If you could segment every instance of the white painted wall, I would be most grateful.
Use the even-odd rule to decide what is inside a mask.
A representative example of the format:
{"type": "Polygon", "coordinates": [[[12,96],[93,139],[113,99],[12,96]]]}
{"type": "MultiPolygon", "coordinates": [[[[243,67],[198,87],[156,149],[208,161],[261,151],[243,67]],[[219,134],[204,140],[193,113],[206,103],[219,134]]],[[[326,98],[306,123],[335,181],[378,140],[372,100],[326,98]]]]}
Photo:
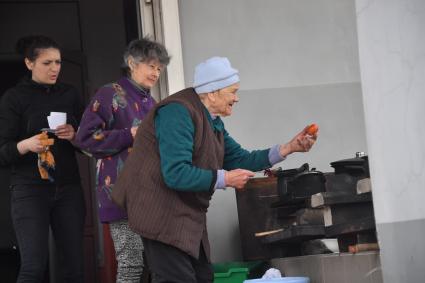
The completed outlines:
{"type": "Polygon", "coordinates": [[[377,0],[373,1],[357,0],[356,2],[361,74],[367,131],[367,141],[370,154],[370,165],[372,181],[375,213],[380,244],[384,278],[384,282],[424,282],[425,274],[425,246],[422,241],[425,230],[425,211],[423,201],[425,197],[425,128],[423,127],[425,98],[425,2],[421,0],[377,0]]]}
{"type": "Polygon", "coordinates": [[[373,173],[373,183],[375,191],[379,198],[375,199],[376,217],[378,223],[401,221],[425,218],[425,210],[422,205],[412,205],[411,201],[417,199],[425,199],[425,129],[422,124],[425,119],[424,106],[425,102],[425,2],[398,0],[384,1],[380,0],[368,5],[370,1],[357,1],[360,51],[362,56],[362,76],[367,126],[368,144],[373,155],[371,159],[371,169],[373,173]],[[404,212],[392,209],[399,206],[404,212]]]}
{"type": "MultiPolygon", "coordinates": [[[[361,92],[360,88],[354,0],[270,0],[266,1],[238,0],[227,1],[183,0],[179,4],[183,57],[186,85],[191,86],[194,67],[200,62],[212,56],[227,56],[235,68],[239,69],[241,78],[240,103],[235,107],[233,116],[225,119],[226,128],[235,139],[248,149],[262,148],[287,141],[307,124],[315,121],[320,127],[320,137],[314,149],[309,154],[295,154],[279,165],[288,168],[299,167],[304,161],[323,171],[332,171],[328,164],[332,161],[352,157],[356,151],[367,151],[366,144],[361,92]]],[[[215,193],[208,215],[208,226],[212,249],[213,262],[241,259],[236,202],[233,190],[215,193]]]]}
{"type": "Polygon", "coordinates": [[[356,42],[355,9],[353,0],[321,0],[317,1],[299,0],[270,0],[264,1],[242,0],[230,1],[220,0],[210,1],[200,0],[180,1],[183,44],[183,51],[187,81],[191,83],[193,66],[208,57],[218,55],[227,56],[240,71],[242,79],[242,89],[260,89],[302,86],[359,81],[358,52],[356,42]]]}
{"type": "Polygon", "coordinates": [[[167,73],[168,87],[169,95],[177,92],[180,90],[185,88],[184,81],[183,61],[182,54],[180,30],[180,23],[178,9],[178,0],[161,0],[161,8],[163,23],[162,29],[163,33],[164,40],[164,44],[167,48],[167,50],[172,59],[167,67],[167,73]]]}

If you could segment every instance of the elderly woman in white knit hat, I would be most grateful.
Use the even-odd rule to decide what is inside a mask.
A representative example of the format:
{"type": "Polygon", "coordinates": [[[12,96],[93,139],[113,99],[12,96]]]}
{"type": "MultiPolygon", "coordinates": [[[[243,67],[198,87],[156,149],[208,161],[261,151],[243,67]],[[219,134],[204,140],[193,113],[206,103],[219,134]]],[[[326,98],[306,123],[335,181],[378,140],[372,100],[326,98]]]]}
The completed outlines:
{"type": "Polygon", "coordinates": [[[239,80],[238,71],[232,67],[227,58],[213,57],[199,64],[195,69],[194,86],[183,90],[165,99],[154,108],[139,128],[133,147],[132,153],[126,162],[123,170],[115,185],[112,195],[116,202],[127,209],[130,227],[142,237],[144,243],[147,261],[155,282],[213,282],[213,274],[210,262],[210,250],[206,228],[206,214],[210,199],[215,190],[220,190],[226,187],[243,188],[250,177],[254,176],[253,172],[266,169],[283,160],[291,153],[309,151],[316,139],[316,134],[309,135],[306,128],[287,143],[262,150],[248,151],[242,148],[227,132],[220,117],[232,115],[233,107],[238,100],[239,80]]]}

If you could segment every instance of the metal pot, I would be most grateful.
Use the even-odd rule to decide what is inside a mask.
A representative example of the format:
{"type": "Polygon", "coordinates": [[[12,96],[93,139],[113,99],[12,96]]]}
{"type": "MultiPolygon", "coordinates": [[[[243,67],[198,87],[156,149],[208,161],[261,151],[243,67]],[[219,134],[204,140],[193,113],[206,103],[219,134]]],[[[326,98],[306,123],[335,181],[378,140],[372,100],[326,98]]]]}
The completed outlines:
{"type": "Polygon", "coordinates": [[[366,178],[366,177],[370,177],[368,161],[368,156],[366,155],[359,155],[357,152],[355,158],[345,159],[337,161],[331,162],[330,165],[334,168],[335,172],[335,174],[339,174],[346,173],[353,176],[358,176],[366,178]]]}
{"type": "Polygon", "coordinates": [[[301,167],[293,169],[281,170],[282,169],[278,170],[273,174],[277,177],[277,184],[279,196],[280,196],[282,200],[282,196],[286,196],[290,194],[288,187],[288,183],[298,174],[309,170],[309,166],[308,163],[304,163],[301,167]]]}
{"type": "Polygon", "coordinates": [[[321,192],[325,192],[325,184],[326,180],[323,173],[314,169],[310,170],[307,162],[300,167],[295,169],[293,169],[276,171],[275,174],[278,179],[277,183],[278,189],[278,193],[281,201],[286,202],[298,202],[303,201],[308,198],[312,195],[321,192]]]}
{"type": "Polygon", "coordinates": [[[289,183],[289,189],[292,194],[294,198],[309,198],[311,195],[325,191],[325,184],[326,180],[324,175],[322,172],[313,170],[300,173],[295,176],[289,183]]]}

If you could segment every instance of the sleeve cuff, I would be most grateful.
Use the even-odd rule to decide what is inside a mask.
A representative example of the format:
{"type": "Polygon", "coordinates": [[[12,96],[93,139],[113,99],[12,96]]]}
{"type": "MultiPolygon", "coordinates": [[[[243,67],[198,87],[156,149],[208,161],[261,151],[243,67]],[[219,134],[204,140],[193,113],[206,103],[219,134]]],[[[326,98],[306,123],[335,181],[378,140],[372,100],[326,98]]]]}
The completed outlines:
{"type": "Polygon", "coordinates": [[[23,155],[21,155],[17,147],[17,142],[11,142],[6,145],[1,149],[2,153],[1,152],[2,156],[1,164],[7,166],[13,164],[17,162],[21,159],[23,155]]]}
{"type": "Polygon", "coordinates": [[[280,146],[281,145],[277,144],[276,145],[270,148],[268,156],[271,167],[272,166],[275,164],[280,162],[286,159],[286,157],[282,157],[280,153],[280,146]]]}
{"type": "Polygon", "coordinates": [[[225,170],[221,169],[222,170],[217,170],[217,178],[215,184],[214,189],[225,189],[225,170]]]}
{"type": "Polygon", "coordinates": [[[20,160],[18,159],[22,156],[17,147],[17,143],[12,143],[11,146],[10,150],[11,148],[12,159],[15,160],[20,160]]]}
{"type": "Polygon", "coordinates": [[[127,145],[125,146],[127,147],[131,147],[133,143],[134,139],[131,133],[131,129],[125,129],[124,132],[123,140],[123,144],[127,145]]]}
{"type": "Polygon", "coordinates": [[[215,184],[216,184],[218,175],[217,170],[211,170],[212,174],[212,179],[210,189],[210,191],[212,191],[216,189],[215,184]]]}

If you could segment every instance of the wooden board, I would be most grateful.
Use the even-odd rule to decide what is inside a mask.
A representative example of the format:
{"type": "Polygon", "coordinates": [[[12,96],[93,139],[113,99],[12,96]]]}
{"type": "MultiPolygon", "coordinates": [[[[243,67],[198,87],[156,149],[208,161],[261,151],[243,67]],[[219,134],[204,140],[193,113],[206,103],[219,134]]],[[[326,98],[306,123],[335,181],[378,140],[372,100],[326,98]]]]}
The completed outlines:
{"type": "Polygon", "coordinates": [[[281,231],[261,238],[262,243],[266,244],[279,243],[287,243],[300,242],[312,239],[323,238],[325,234],[325,230],[323,225],[301,225],[299,226],[293,226],[285,228],[281,231]]]}

